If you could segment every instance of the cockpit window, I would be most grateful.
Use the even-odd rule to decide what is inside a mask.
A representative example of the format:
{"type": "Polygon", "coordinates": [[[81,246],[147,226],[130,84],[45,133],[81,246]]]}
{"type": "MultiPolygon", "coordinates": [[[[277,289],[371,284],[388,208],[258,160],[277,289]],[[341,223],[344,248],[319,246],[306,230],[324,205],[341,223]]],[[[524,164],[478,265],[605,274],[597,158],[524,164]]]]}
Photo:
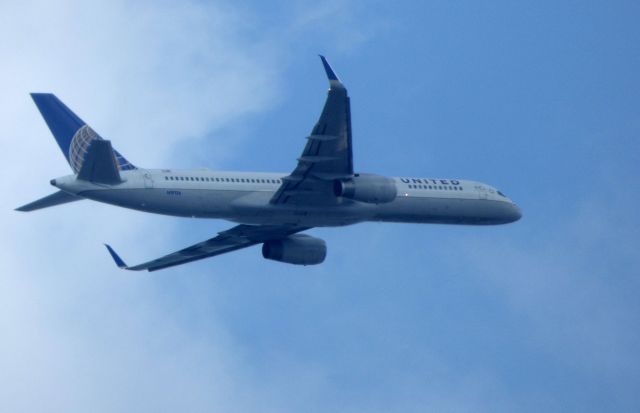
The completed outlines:
{"type": "Polygon", "coordinates": [[[501,191],[497,191],[497,193],[501,196],[506,198],[506,194],[505,196],[501,191]]]}

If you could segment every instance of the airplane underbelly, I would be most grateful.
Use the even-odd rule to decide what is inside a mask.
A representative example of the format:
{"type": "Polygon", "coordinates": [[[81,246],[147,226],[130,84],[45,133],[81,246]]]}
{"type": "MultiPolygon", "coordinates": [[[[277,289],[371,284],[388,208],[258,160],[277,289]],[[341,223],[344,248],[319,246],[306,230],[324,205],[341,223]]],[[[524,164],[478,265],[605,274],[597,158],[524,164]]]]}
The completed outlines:
{"type": "Polygon", "coordinates": [[[426,223],[458,224],[467,225],[487,225],[503,223],[503,203],[489,200],[457,198],[413,197],[398,197],[394,202],[380,206],[380,211],[374,220],[389,222],[426,223]]]}

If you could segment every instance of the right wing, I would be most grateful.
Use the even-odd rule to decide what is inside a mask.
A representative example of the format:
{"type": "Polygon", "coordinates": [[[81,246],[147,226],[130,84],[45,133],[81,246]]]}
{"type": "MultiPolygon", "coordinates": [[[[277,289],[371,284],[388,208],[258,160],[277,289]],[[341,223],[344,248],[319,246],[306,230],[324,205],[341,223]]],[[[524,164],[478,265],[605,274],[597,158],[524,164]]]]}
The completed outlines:
{"type": "Polygon", "coordinates": [[[133,266],[128,266],[109,245],[105,245],[119,268],[137,271],[143,270],[154,271],[222,254],[272,240],[281,239],[293,234],[309,229],[308,227],[275,226],[238,225],[228,230],[221,232],[215,237],[154,260],[133,266]]]}

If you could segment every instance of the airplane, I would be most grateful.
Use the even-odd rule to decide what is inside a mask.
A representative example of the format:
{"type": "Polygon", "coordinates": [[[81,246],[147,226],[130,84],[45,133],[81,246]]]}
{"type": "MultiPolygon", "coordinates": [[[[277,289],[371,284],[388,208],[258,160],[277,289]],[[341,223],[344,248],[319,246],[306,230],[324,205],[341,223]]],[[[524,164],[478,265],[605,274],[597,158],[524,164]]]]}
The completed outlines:
{"type": "Polygon", "coordinates": [[[314,227],[340,227],[368,221],[406,223],[430,223],[468,225],[491,225],[511,223],[520,219],[522,215],[520,208],[496,188],[480,182],[457,179],[390,177],[367,173],[355,173],[353,164],[350,101],[347,90],[324,56],[320,56],[329,84],[328,96],[319,119],[309,135],[301,155],[292,173],[214,171],[206,169],[181,170],[140,168],[131,163],[54,95],[47,93],[32,93],[31,96],[71,167],[73,174],[53,179],[49,182],[59,191],[21,207],[17,211],[31,211],[86,199],[146,212],[175,216],[224,219],[238,224],[212,238],[156,259],[129,267],[110,245],[105,245],[116,265],[122,269],[155,271],[261,244],[263,258],[291,264],[310,265],[323,263],[328,249],[324,240],[302,233],[314,227]]]}

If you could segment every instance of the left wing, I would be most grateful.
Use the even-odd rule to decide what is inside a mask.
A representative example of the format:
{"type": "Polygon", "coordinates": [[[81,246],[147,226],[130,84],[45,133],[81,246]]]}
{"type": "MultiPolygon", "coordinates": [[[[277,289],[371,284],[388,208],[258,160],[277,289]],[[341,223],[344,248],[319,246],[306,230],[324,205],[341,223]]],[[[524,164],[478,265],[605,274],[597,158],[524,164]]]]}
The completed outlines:
{"type": "Polygon", "coordinates": [[[344,179],[352,177],[353,173],[350,103],[347,90],[324,57],[320,56],[330,84],[327,99],[319,120],[312,131],[296,167],[290,175],[283,178],[282,184],[269,202],[273,204],[307,204],[320,205],[335,204],[337,200],[333,193],[333,182],[337,179],[344,179]]]}
{"type": "Polygon", "coordinates": [[[154,260],[133,266],[128,266],[109,245],[105,245],[119,268],[137,271],[143,270],[154,271],[222,254],[272,240],[281,239],[293,234],[309,229],[308,227],[270,226],[238,225],[228,230],[221,232],[215,237],[154,260]]]}

